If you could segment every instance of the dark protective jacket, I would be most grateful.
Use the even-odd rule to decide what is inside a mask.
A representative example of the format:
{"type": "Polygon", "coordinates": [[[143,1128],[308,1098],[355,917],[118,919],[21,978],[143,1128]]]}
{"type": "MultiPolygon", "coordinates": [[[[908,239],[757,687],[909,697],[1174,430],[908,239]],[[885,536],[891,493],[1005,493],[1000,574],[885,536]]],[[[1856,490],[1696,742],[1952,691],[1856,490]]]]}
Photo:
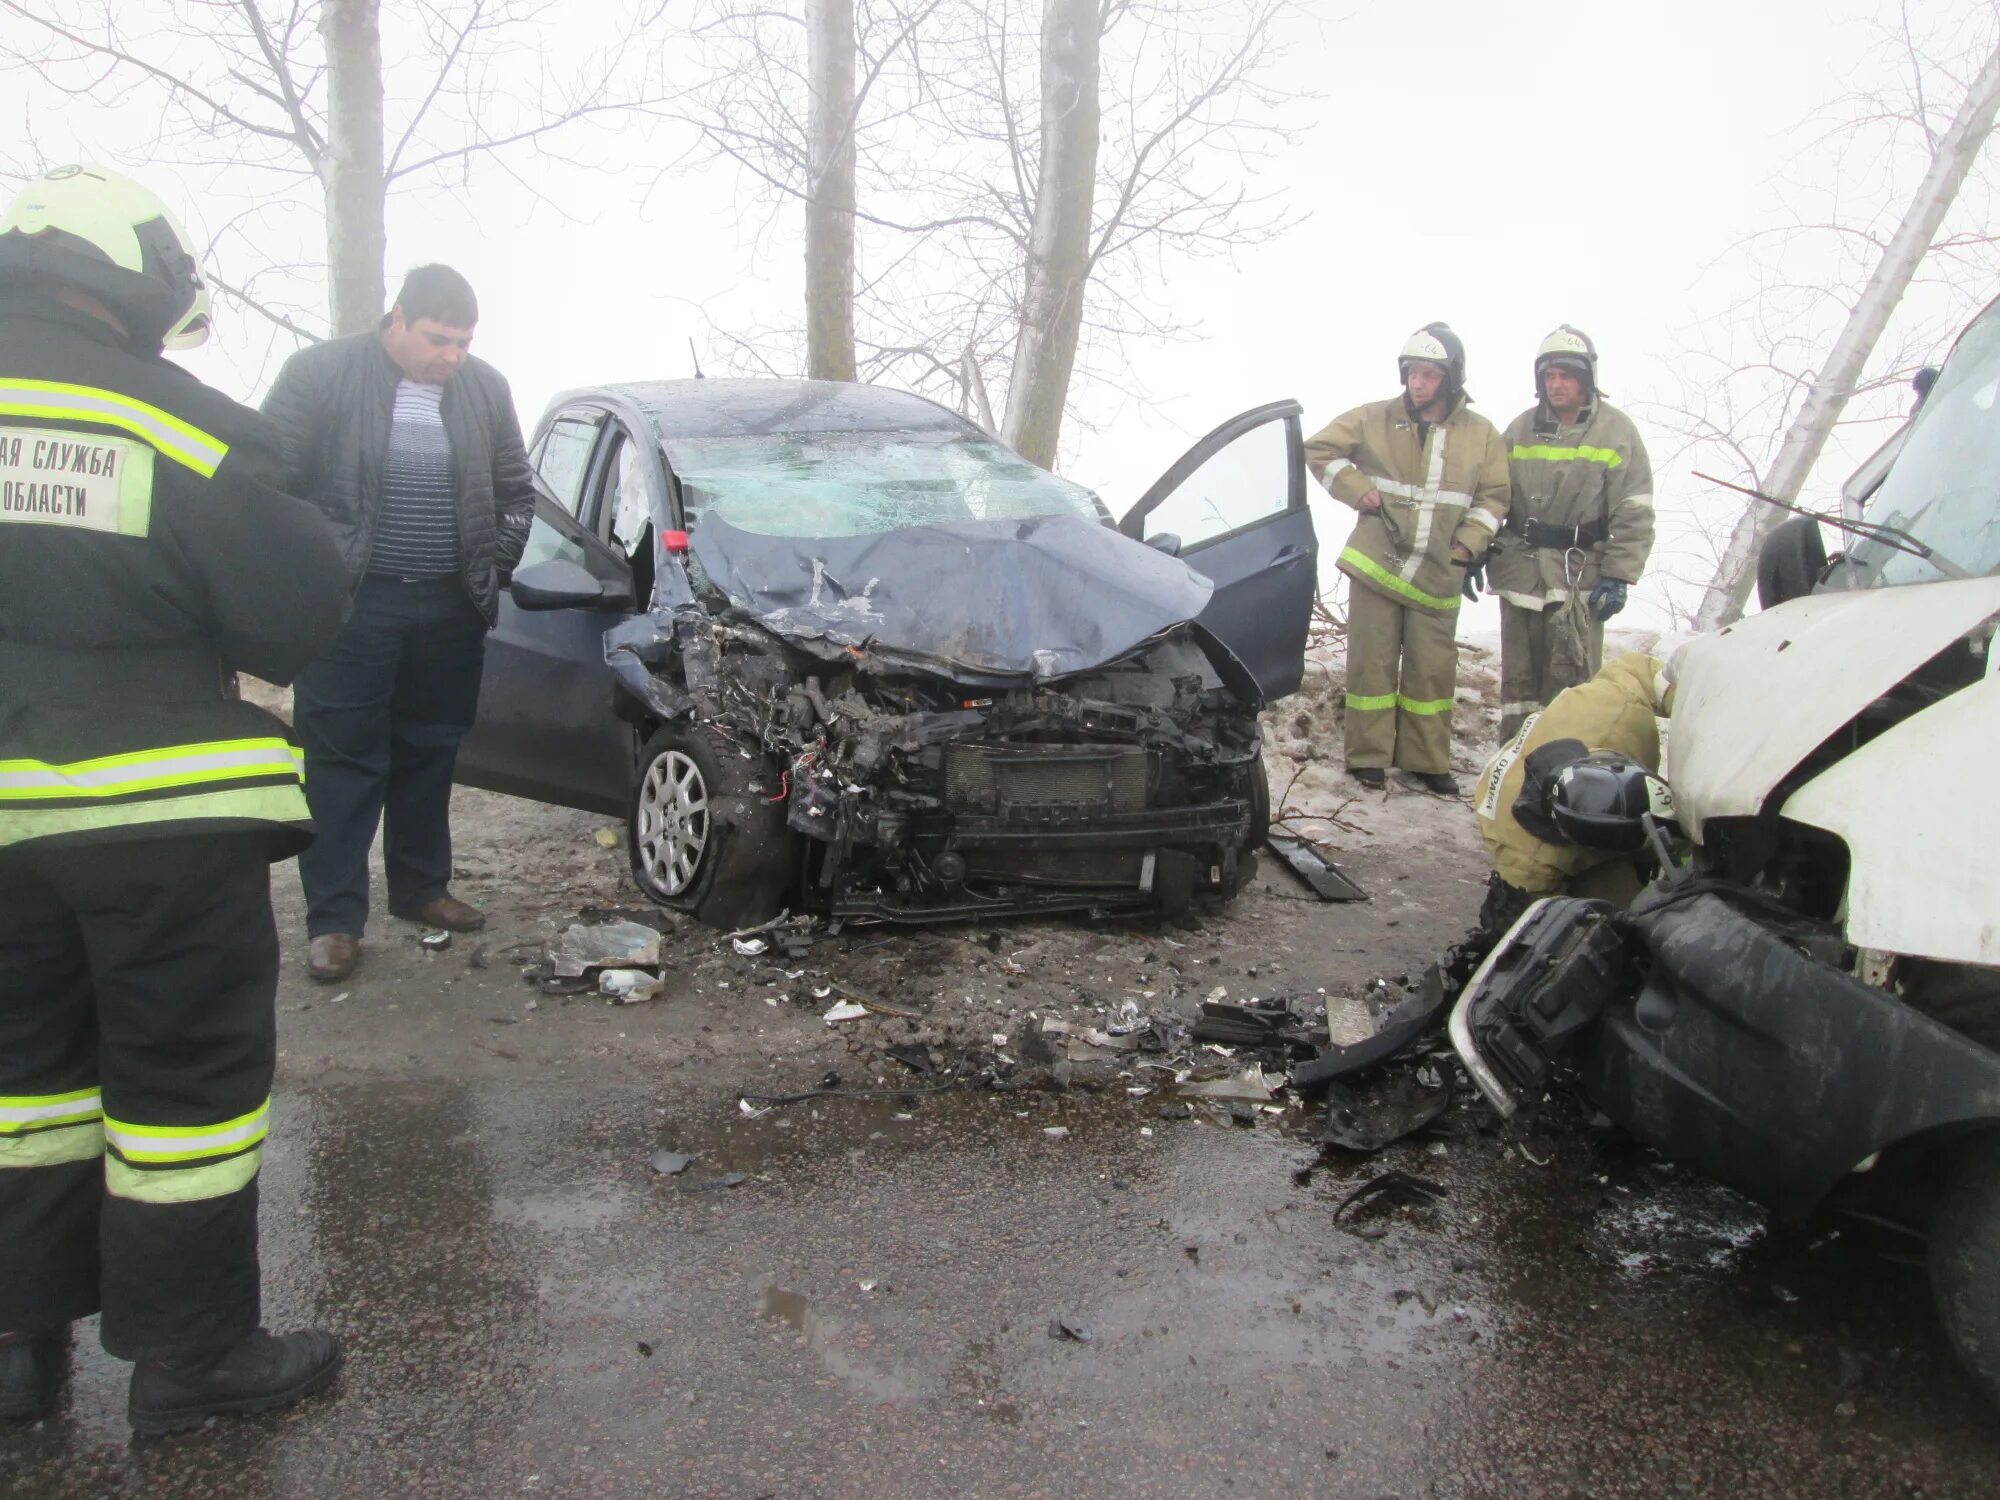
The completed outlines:
{"type": "MultiPolygon", "coordinates": [[[[276,423],[282,441],[287,488],[318,506],[331,524],[355,588],[367,569],[381,508],[380,480],[400,371],[386,354],[376,332],[364,332],[302,349],[289,358],[263,403],[263,412],[276,423]]],[[[491,624],[497,616],[499,588],[520,558],[532,519],[534,484],[509,386],[494,367],[470,356],[444,391],[439,410],[451,445],[455,477],[461,577],[467,596],[491,624]]]]}
{"type": "Polygon", "coordinates": [[[288,683],[337,633],[346,604],[346,574],[325,520],[311,507],[283,493],[276,435],[262,418],[155,354],[136,353],[108,326],[37,291],[0,289],[0,848],[35,841],[104,842],[223,829],[271,829],[274,858],[297,850],[309,838],[299,754],[281,721],[236,697],[235,671],[288,683]]]}

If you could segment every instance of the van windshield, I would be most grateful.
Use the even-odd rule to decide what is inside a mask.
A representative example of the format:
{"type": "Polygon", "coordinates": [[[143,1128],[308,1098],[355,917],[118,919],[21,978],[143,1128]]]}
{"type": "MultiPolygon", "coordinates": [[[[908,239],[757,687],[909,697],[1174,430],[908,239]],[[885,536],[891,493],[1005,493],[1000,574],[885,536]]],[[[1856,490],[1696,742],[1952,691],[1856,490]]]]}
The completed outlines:
{"type": "MultiPolygon", "coordinates": [[[[1901,529],[1977,576],[2000,572],[2000,303],[1983,313],[1962,335],[1909,430],[1906,443],[1865,511],[1868,521],[1901,529]]],[[[1927,561],[1875,541],[1856,541],[1847,552],[1856,587],[1935,581],[1947,576],[1927,561]]]]}

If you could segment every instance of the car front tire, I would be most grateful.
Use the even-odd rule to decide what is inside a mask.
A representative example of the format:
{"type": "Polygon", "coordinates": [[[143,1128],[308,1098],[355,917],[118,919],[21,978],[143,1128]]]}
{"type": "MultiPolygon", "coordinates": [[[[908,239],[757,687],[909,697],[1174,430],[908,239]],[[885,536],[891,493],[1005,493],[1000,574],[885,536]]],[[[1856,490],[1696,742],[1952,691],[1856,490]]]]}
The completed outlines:
{"type": "Polygon", "coordinates": [[[767,921],[781,909],[796,867],[794,837],[786,827],[784,802],[772,799],[781,781],[761,756],[747,756],[732,740],[698,726],[675,724],[658,729],[641,748],[637,780],[628,808],[627,844],[635,883],[653,901],[719,928],[739,928],[767,921]]]}
{"type": "Polygon", "coordinates": [[[1989,1136],[1969,1148],[1945,1192],[1930,1228],[1929,1268],[1936,1308],[1955,1352],[1990,1400],[2000,1405],[2000,1136],[1989,1136]]]}

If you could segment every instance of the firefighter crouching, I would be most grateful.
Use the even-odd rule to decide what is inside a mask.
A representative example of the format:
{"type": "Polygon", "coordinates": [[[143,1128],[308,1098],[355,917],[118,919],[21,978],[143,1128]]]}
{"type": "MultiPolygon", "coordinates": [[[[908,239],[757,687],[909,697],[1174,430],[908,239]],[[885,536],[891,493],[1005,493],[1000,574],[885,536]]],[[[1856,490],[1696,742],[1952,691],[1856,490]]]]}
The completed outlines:
{"type": "Polygon", "coordinates": [[[1457,676],[1456,628],[1465,567],[1487,548],[1507,511],[1509,486],[1505,448],[1492,424],[1469,409],[1464,346],[1448,325],[1433,322],[1410,337],[1398,357],[1401,396],[1354,409],[1337,418],[1306,444],[1307,466],[1335,498],[1361,513],[1336,565],[1350,580],[1344,736],[1347,772],[1367,788],[1383,787],[1387,767],[1402,769],[1435,794],[1453,796],[1459,790],[1450,772],[1451,719],[1457,676]]]}
{"type": "MultiPolygon", "coordinates": [[[[1604,623],[1625,607],[1629,587],[1640,579],[1652,547],[1654,528],[1651,467],[1644,443],[1629,416],[1604,401],[1597,385],[1598,353],[1587,335],[1565,324],[1544,339],[1534,362],[1537,405],[1520,414],[1505,431],[1512,490],[1508,513],[1483,567],[1484,582],[1502,601],[1502,739],[1515,733],[1523,719],[1564,689],[1588,680],[1601,666],[1604,623]]],[[[1466,575],[1466,594],[1475,598],[1482,571],[1476,567],[1466,575]]]]}
{"type": "Polygon", "coordinates": [[[1656,776],[1662,760],[1658,718],[1670,716],[1672,688],[1665,659],[1638,653],[1617,657],[1588,682],[1562,691],[1546,709],[1530,715],[1482,772],[1474,792],[1475,810],[1493,868],[1477,930],[1463,947],[1474,962],[1539,898],[1559,894],[1631,904],[1652,872],[1653,860],[1639,815],[1650,812],[1664,821],[1672,817],[1670,794],[1656,776]]]}
{"type": "Polygon", "coordinates": [[[30,182],[0,216],[0,1417],[35,1418],[53,1410],[70,1323],[99,1311],[105,1350],[133,1363],[129,1412],[140,1434],[193,1426],[213,1414],[285,1406],[329,1384],[342,1356],[327,1332],[271,1334],[258,1327],[257,1177],[274,1067],[277,948],[268,867],[310,841],[298,752],[279,721],[236,697],[236,670],[287,683],[338,629],[346,570],[318,512],[276,489],[280,458],[264,420],[161,357],[206,337],[208,304],[186,236],[157,197],[109,170],[70,167],[30,182]]]}

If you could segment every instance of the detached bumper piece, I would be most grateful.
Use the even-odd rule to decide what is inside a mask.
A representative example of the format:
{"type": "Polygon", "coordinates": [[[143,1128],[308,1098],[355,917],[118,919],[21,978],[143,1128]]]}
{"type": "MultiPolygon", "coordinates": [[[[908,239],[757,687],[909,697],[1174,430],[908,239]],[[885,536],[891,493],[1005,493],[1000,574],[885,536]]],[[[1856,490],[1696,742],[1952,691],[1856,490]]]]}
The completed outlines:
{"type": "Polygon", "coordinates": [[[1551,897],[1529,907],[1474,973],[1453,1010],[1449,1028],[1453,1046],[1484,1095],[1503,1118],[1511,1116],[1523,1102],[1539,1097],[1551,1084],[1584,1030],[1632,985],[1622,914],[1607,902],[1551,897]]]}

